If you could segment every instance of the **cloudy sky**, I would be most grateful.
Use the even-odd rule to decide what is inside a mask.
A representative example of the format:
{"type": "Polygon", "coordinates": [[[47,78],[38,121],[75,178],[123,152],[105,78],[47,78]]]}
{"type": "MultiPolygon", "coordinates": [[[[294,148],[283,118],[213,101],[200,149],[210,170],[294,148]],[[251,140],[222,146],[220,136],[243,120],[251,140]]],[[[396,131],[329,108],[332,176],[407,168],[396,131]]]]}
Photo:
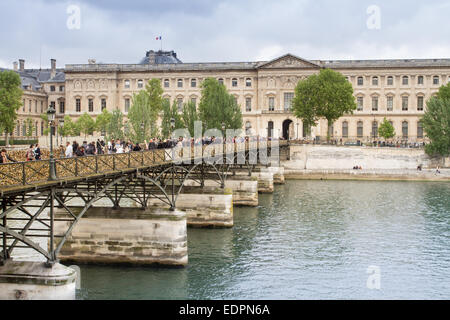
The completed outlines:
{"type": "Polygon", "coordinates": [[[87,59],[94,58],[99,62],[110,63],[138,63],[147,50],[160,48],[161,44],[155,37],[162,36],[163,50],[175,50],[182,62],[233,61],[253,61],[268,60],[289,52],[307,59],[360,59],[383,58],[450,58],[450,0],[444,0],[353,0],[184,0],[81,0],[77,1],[33,0],[10,1],[0,0],[0,40],[0,67],[11,67],[13,61],[22,58],[26,60],[26,67],[39,67],[42,60],[42,67],[49,67],[49,58],[56,58],[59,67],[72,63],[87,63],[87,59]],[[76,12],[72,8],[79,8],[79,20],[76,12]]]}

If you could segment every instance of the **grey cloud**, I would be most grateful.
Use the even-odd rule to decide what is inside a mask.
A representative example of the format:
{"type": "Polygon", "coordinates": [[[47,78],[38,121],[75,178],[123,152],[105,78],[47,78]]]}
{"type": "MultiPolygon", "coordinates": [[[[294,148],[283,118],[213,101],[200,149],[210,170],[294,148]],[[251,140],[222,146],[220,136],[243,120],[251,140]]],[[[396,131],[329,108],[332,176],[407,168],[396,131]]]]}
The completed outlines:
{"type": "Polygon", "coordinates": [[[70,63],[85,63],[89,57],[105,62],[137,63],[148,49],[159,49],[160,44],[154,37],[163,35],[163,49],[175,49],[182,61],[243,61],[272,58],[276,55],[288,52],[310,59],[357,58],[450,57],[450,28],[446,22],[450,13],[448,1],[431,0],[426,2],[416,0],[376,1],[287,0],[269,1],[260,0],[238,1],[179,1],[175,0],[139,1],[125,1],[108,0],[68,2],[51,0],[0,3],[2,18],[0,22],[0,37],[2,44],[0,63],[9,66],[14,60],[24,57],[31,65],[39,65],[39,47],[43,47],[43,65],[47,67],[49,58],[56,58],[59,65],[70,63]],[[66,28],[67,6],[72,3],[81,5],[81,30],[70,30],[66,28]],[[381,30],[370,30],[366,28],[367,7],[374,4],[381,8],[381,30]]]}

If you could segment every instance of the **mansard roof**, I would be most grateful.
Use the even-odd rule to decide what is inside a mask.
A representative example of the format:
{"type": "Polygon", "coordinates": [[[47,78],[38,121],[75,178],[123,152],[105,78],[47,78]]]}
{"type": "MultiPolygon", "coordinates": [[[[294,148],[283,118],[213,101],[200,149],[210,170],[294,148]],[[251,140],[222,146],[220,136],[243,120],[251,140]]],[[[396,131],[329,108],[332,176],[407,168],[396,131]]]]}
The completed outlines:
{"type": "Polygon", "coordinates": [[[175,72],[180,71],[219,71],[236,70],[249,71],[277,69],[317,69],[321,68],[342,69],[389,68],[413,68],[436,67],[450,67],[450,59],[402,59],[380,60],[308,60],[289,53],[275,59],[268,61],[246,62],[218,62],[196,63],[184,63],[178,59],[175,51],[148,51],[145,58],[138,64],[72,64],[66,65],[65,72],[162,72],[171,71],[175,72]]]}

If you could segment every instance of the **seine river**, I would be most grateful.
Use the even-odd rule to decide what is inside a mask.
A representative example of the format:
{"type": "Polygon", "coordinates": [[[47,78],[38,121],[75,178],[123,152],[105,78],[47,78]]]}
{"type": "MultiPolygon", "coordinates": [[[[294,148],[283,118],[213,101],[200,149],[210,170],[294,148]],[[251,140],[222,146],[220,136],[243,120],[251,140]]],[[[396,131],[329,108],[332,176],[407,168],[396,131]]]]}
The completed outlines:
{"type": "Polygon", "coordinates": [[[81,270],[82,287],[78,294],[80,299],[364,299],[450,299],[450,183],[335,181],[288,181],[286,185],[276,187],[274,195],[260,195],[260,206],[256,208],[235,208],[235,228],[223,230],[190,229],[188,233],[189,243],[189,266],[184,269],[104,267],[85,266],[81,270]]]}

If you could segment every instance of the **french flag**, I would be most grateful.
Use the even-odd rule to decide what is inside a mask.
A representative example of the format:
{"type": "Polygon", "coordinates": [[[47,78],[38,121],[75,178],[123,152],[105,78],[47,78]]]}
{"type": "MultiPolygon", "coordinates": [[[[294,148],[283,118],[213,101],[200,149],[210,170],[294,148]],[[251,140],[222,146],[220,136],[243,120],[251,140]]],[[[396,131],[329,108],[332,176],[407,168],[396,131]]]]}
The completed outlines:
{"type": "Polygon", "coordinates": [[[160,36],[155,38],[157,39],[155,40],[162,40],[162,37],[160,36]]]}

